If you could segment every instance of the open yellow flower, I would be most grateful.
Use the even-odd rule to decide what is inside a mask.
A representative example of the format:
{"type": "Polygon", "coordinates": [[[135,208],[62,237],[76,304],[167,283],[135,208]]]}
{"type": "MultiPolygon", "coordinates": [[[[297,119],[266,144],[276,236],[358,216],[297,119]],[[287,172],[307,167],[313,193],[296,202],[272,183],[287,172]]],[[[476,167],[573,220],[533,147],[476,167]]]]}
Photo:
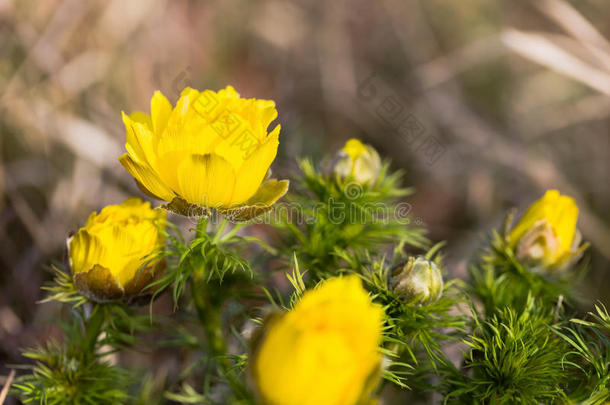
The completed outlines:
{"type": "Polygon", "coordinates": [[[136,198],[131,198],[118,205],[113,205],[103,208],[100,213],[93,212],[84,227],[68,240],[69,258],[75,284],[81,293],[96,301],[104,301],[135,297],[141,294],[144,287],[151,283],[164,270],[164,260],[150,260],[164,245],[165,237],[159,230],[164,230],[166,226],[166,211],[159,209],[152,209],[149,203],[136,198]]]}
{"type": "Polygon", "coordinates": [[[253,357],[252,375],[264,403],[287,405],[349,405],[364,402],[368,400],[379,379],[381,370],[380,363],[381,357],[378,350],[382,334],[383,310],[379,305],[373,304],[357,275],[343,278],[338,277],[324,282],[317,288],[307,292],[290,312],[270,320],[253,357]]]}
{"type": "Polygon", "coordinates": [[[232,86],[216,92],[207,89],[201,92],[186,87],[174,108],[158,90],[151,99],[151,116],[137,111],[129,116],[122,114],[127,133],[126,146],[127,152],[118,160],[136,180],[143,191],[154,197],[169,202],[163,207],[183,215],[208,216],[212,207],[236,222],[249,220],[271,209],[271,205],[287,192],[288,180],[265,180],[270,166],[276,156],[280,129],[278,124],[269,134],[266,129],[277,116],[275,102],[268,100],[242,99],[232,86]]]}
{"type": "Polygon", "coordinates": [[[548,190],[543,197],[532,204],[507,237],[509,245],[515,249],[519,259],[523,260],[537,268],[551,270],[564,268],[578,259],[586,246],[579,247],[581,236],[576,227],[578,216],[578,208],[573,198],[561,194],[556,190],[548,190]]]}
{"type": "Polygon", "coordinates": [[[348,140],[342,149],[337,155],[334,167],[334,171],[341,179],[350,178],[361,184],[371,184],[376,181],[381,169],[381,161],[377,152],[372,146],[364,144],[358,139],[353,138],[348,140]]]}

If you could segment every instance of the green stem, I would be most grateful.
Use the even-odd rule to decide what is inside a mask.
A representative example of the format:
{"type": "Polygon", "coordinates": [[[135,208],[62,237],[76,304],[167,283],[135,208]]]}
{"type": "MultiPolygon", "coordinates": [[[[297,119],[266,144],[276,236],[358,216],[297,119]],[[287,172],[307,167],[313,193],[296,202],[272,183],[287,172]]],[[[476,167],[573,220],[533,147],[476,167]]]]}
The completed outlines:
{"type": "Polygon", "coordinates": [[[96,345],[103,326],[105,321],[105,313],[103,309],[98,304],[94,304],[92,308],[91,313],[85,320],[85,351],[86,355],[96,355],[96,345]]]}
{"type": "Polygon", "coordinates": [[[226,227],[227,223],[227,222],[226,218],[223,217],[221,224],[220,224],[218,229],[217,229],[212,241],[213,244],[217,244],[219,240],[220,240],[225,227],[226,227]]]}
{"type": "Polygon", "coordinates": [[[229,359],[227,345],[222,330],[222,321],[220,309],[220,305],[211,298],[208,292],[208,285],[203,277],[192,278],[192,287],[193,299],[199,320],[204,331],[208,345],[208,356],[218,365],[220,373],[230,385],[233,392],[242,395],[248,395],[248,391],[240,379],[234,376],[231,372],[231,362],[229,359]]]}
{"type": "MultiPolygon", "coordinates": [[[[192,299],[196,309],[197,316],[205,334],[208,348],[208,356],[217,364],[220,374],[224,376],[236,394],[238,392],[247,393],[246,389],[238,378],[231,374],[231,362],[228,356],[228,350],[223,331],[223,327],[221,314],[222,298],[217,294],[211,295],[214,291],[210,286],[206,280],[206,269],[202,269],[202,271],[193,272],[190,279],[192,299]]],[[[208,218],[201,218],[198,223],[196,230],[196,237],[202,237],[207,233],[208,218]]],[[[215,244],[222,240],[222,233],[227,224],[227,220],[224,218],[212,238],[212,243],[215,244]]],[[[231,230],[228,234],[230,236],[236,231],[231,230]]]]}
{"type": "Polygon", "coordinates": [[[200,217],[198,220],[197,225],[195,231],[196,237],[202,237],[207,232],[207,228],[209,220],[209,218],[207,217],[200,217]]]}
{"type": "MultiPolygon", "coordinates": [[[[220,313],[213,304],[208,290],[208,286],[203,271],[192,274],[191,285],[192,298],[195,305],[198,317],[201,324],[205,331],[211,357],[226,356],[226,346],[222,332],[222,323],[220,313]]],[[[207,217],[203,217],[198,220],[196,231],[196,238],[205,235],[209,221],[207,217]]],[[[222,231],[227,222],[224,219],[223,222],[214,236],[213,241],[217,240],[222,231]]]]}
{"type": "Polygon", "coordinates": [[[246,225],[242,223],[238,223],[234,225],[233,228],[228,231],[220,240],[220,242],[222,242],[228,240],[232,237],[241,229],[246,225]]]}
{"type": "Polygon", "coordinates": [[[221,314],[210,298],[207,289],[207,284],[202,275],[195,275],[192,280],[192,296],[196,309],[199,320],[205,332],[211,357],[226,356],[227,351],[222,330],[222,325],[221,314]]]}
{"type": "Polygon", "coordinates": [[[225,377],[235,393],[240,392],[247,392],[240,380],[230,373],[231,365],[228,356],[228,349],[223,335],[221,313],[217,303],[214,302],[209,295],[207,283],[203,277],[192,277],[192,296],[196,309],[199,320],[204,330],[208,345],[208,354],[210,358],[214,360],[219,367],[221,374],[225,377]]]}

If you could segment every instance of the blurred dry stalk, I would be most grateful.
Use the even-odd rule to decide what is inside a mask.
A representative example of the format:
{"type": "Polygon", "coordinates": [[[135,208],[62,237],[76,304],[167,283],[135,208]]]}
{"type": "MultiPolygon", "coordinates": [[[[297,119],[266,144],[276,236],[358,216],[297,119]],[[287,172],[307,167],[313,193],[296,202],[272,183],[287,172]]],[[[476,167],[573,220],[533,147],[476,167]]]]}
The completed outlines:
{"type": "Polygon", "coordinates": [[[5,401],[12,383],[15,376],[15,370],[11,370],[11,371],[8,376],[4,382],[4,385],[2,391],[0,391],[0,405],[4,404],[4,400],[5,401]]]}
{"type": "Polygon", "coordinates": [[[416,213],[431,225],[434,239],[448,239],[455,270],[476,245],[477,231],[497,223],[507,207],[528,202],[552,186],[574,196],[582,209],[581,224],[584,236],[594,244],[591,290],[601,293],[610,252],[609,175],[610,139],[608,128],[610,109],[610,21],[605,0],[589,0],[571,4],[563,0],[488,2],[480,0],[453,2],[384,0],[375,4],[367,1],[262,1],[184,2],[154,1],[6,0],[0,3],[0,83],[1,93],[0,192],[0,307],[10,306],[23,325],[3,339],[0,364],[17,360],[17,344],[26,345],[46,332],[36,320],[46,319],[34,305],[42,281],[49,278],[40,265],[63,258],[64,237],[94,210],[139,192],[117,162],[124,137],[119,111],[148,110],[147,101],[156,88],[175,100],[184,85],[215,89],[231,82],[242,94],[277,100],[283,130],[280,163],[291,165],[293,156],[329,152],[350,136],[360,136],[409,172],[408,179],[419,191],[412,202],[416,213]],[[394,90],[430,134],[442,140],[448,151],[431,167],[402,140],[364,111],[355,94],[359,81],[372,72],[394,90]]]}

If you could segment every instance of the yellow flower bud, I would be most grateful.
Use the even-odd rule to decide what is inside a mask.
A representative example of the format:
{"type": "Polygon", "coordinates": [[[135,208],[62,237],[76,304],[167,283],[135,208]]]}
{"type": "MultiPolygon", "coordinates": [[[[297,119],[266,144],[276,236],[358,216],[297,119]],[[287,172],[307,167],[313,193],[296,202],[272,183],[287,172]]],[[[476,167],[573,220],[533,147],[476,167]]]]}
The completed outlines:
{"type": "Polygon", "coordinates": [[[507,240],[510,246],[516,250],[517,257],[537,269],[553,270],[563,269],[578,259],[584,249],[578,249],[581,239],[576,227],[578,216],[578,207],[571,197],[562,195],[556,190],[548,190],[543,197],[532,204],[520,220],[507,236],[507,240]]]}
{"type": "Polygon", "coordinates": [[[381,168],[381,161],[377,152],[372,146],[363,144],[359,139],[349,139],[337,155],[334,167],[334,173],[343,179],[347,178],[351,178],[358,183],[363,184],[370,184],[374,183],[379,175],[381,168]]]}
{"type": "Polygon", "coordinates": [[[136,180],[141,189],[151,196],[168,202],[165,208],[183,215],[208,216],[212,207],[236,222],[248,220],[271,209],[271,205],[287,192],[288,181],[265,180],[269,168],[277,153],[280,125],[276,126],[271,132],[267,132],[268,126],[277,116],[275,102],[268,100],[242,99],[233,87],[229,86],[218,92],[207,90],[201,92],[186,87],[174,108],[158,90],[151,99],[151,116],[138,112],[128,115],[122,114],[127,133],[126,146],[127,152],[118,159],[136,180]]]}
{"type": "Polygon", "coordinates": [[[422,257],[410,257],[407,262],[396,267],[392,270],[391,279],[391,285],[394,291],[402,298],[409,303],[420,305],[427,305],[435,302],[441,297],[444,285],[441,271],[435,263],[422,257]]]}
{"type": "Polygon", "coordinates": [[[253,357],[251,372],[264,403],[287,405],[350,405],[367,401],[380,378],[381,358],[378,348],[382,335],[383,311],[379,305],[373,304],[357,276],[334,278],[324,282],[317,288],[306,293],[291,311],[274,319],[266,324],[264,335],[253,357]]]}
{"type": "Polygon", "coordinates": [[[113,205],[103,208],[100,213],[93,212],[84,227],[80,228],[76,234],[68,240],[69,258],[75,285],[83,295],[100,302],[125,298],[134,298],[142,293],[142,289],[152,282],[164,269],[164,260],[149,261],[164,246],[165,237],[159,230],[166,230],[166,211],[159,209],[152,209],[149,202],[143,202],[138,198],[131,198],[118,205],[113,205]]]}

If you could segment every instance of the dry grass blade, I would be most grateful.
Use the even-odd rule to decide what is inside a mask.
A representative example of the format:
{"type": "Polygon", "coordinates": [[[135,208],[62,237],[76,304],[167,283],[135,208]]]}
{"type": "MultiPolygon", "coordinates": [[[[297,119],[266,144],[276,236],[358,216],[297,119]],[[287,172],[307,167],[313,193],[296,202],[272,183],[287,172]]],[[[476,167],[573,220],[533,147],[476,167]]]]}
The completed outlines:
{"type": "Polygon", "coordinates": [[[567,2],[563,0],[546,0],[534,3],[541,11],[547,15],[565,30],[585,45],[593,45],[601,49],[606,53],[602,56],[607,66],[610,66],[610,42],[585,18],[571,5],[567,2]]]}
{"type": "Polygon", "coordinates": [[[15,376],[15,370],[11,370],[11,371],[1,392],[0,393],[0,405],[4,404],[4,402],[8,394],[10,387],[15,376]]]}
{"type": "Polygon", "coordinates": [[[510,28],[503,31],[502,36],[502,41],[508,48],[524,57],[572,78],[604,94],[610,96],[610,74],[587,64],[553,43],[544,34],[538,33],[529,33],[510,28]]]}

